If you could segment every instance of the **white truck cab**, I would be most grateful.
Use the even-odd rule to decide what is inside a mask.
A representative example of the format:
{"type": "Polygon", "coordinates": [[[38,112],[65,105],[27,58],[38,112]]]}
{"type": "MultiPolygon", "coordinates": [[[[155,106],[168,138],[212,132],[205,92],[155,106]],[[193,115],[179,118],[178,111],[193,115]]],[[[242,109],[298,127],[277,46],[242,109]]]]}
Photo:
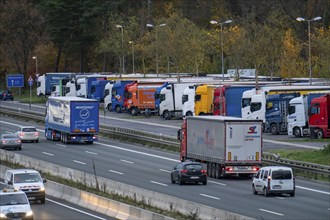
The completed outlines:
{"type": "Polygon", "coordinates": [[[23,191],[16,189],[8,188],[4,188],[6,189],[0,190],[0,219],[12,219],[29,220],[33,220],[33,212],[30,205],[29,201],[26,195],[23,191]]]}
{"type": "Polygon", "coordinates": [[[36,201],[40,200],[40,201],[43,205],[45,202],[45,188],[44,183],[48,182],[46,181],[48,180],[43,179],[38,171],[31,169],[14,169],[10,170],[6,170],[5,177],[5,183],[13,187],[14,188],[19,189],[26,193],[27,197],[30,201],[36,201]]]}
{"type": "Polygon", "coordinates": [[[263,193],[267,197],[272,194],[288,194],[292,197],[295,196],[295,180],[292,169],[290,167],[278,166],[268,166],[260,169],[257,174],[253,176],[252,188],[253,194],[263,193]]]}

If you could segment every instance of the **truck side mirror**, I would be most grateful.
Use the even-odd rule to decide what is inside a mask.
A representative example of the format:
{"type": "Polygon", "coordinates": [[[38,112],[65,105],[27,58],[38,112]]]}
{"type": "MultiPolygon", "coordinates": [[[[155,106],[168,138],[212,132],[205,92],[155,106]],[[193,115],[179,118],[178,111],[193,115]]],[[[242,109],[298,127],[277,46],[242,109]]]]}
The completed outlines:
{"type": "Polygon", "coordinates": [[[177,132],[177,139],[181,141],[182,140],[181,135],[181,130],[183,129],[179,129],[177,132]]]}

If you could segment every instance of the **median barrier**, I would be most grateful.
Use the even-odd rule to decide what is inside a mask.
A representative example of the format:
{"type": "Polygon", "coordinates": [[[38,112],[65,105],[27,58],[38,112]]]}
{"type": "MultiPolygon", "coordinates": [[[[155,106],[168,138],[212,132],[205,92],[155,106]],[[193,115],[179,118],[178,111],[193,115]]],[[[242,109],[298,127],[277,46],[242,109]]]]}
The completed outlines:
{"type": "MultiPolygon", "coordinates": [[[[252,218],[225,211],[175,197],[126,184],[101,177],[97,177],[91,174],[53,164],[33,158],[0,149],[0,158],[1,160],[38,170],[43,172],[79,183],[83,184],[89,187],[96,188],[96,182],[98,182],[99,190],[107,193],[120,195],[125,197],[129,197],[137,202],[142,202],[147,205],[159,208],[163,210],[179,212],[188,216],[195,216],[201,219],[224,219],[247,220],[252,218]]],[[[171,218],[155,213],[136,207],[110,200],[104,201],[105,198],[60,184],[48,180],[47,187],[47,194],[72,202],[88,209],[103,211],[104,214],[111,214],[111,216],[121,219],[171,219],[171,218]]],[[[2,177],[5,171],[1,167],[2,177]]]]}

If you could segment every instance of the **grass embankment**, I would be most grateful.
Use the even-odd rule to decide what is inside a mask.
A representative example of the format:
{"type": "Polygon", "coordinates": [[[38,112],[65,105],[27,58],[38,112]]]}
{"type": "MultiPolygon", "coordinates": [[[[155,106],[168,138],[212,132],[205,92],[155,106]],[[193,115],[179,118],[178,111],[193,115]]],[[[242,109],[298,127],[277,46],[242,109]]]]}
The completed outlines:
{"type": "MultiPolygon", "coordinates": [[[[325,165],[330,166],[330,144],[327,144],[323,149],[317,150],[304,149],[300,150],[296,149],[288,150],[282,150],[284,149],[278,150],[270,150],[269,152],[276,154],[279,154],[281,158],[284,158],[292,160],[307,162],[325,165]]],[[[329,138],[327,141],[329,142],[329,138]]]]}

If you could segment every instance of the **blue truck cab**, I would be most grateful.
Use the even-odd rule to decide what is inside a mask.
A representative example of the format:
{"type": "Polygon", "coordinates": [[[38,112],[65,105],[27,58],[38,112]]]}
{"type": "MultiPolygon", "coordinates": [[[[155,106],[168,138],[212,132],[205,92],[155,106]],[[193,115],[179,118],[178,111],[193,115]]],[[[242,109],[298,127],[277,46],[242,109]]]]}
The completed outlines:
{"type": "Polygon", "coordinates": [[[97,141],[97,137],[99,130],[99,102],[96,100],[77,97],[49,97],[46,106],[45,131],[46,139],[54,141],[59,140],[64,143],[86,143],[91,144],[95,141],[97,141]]]}
{"type": "Polygon", "coordinates": [[[160,103],[165,99],[165,94],[161,94],[162,89],[167,87],[170,83],[169,82],[165,82],[164,84],[156,89],[155,96],[155,108],[156,112],[158,112],[160,107],[160,103]]]}
{"type": "Polygon", "coordinates": [[[118,80],[113,84],[112,91],[112,102],[111,109],[112,111],[116,111],[118,113],[122,112],[124,108],[125,86],[133,82],[133,80],[118,80]]]}

